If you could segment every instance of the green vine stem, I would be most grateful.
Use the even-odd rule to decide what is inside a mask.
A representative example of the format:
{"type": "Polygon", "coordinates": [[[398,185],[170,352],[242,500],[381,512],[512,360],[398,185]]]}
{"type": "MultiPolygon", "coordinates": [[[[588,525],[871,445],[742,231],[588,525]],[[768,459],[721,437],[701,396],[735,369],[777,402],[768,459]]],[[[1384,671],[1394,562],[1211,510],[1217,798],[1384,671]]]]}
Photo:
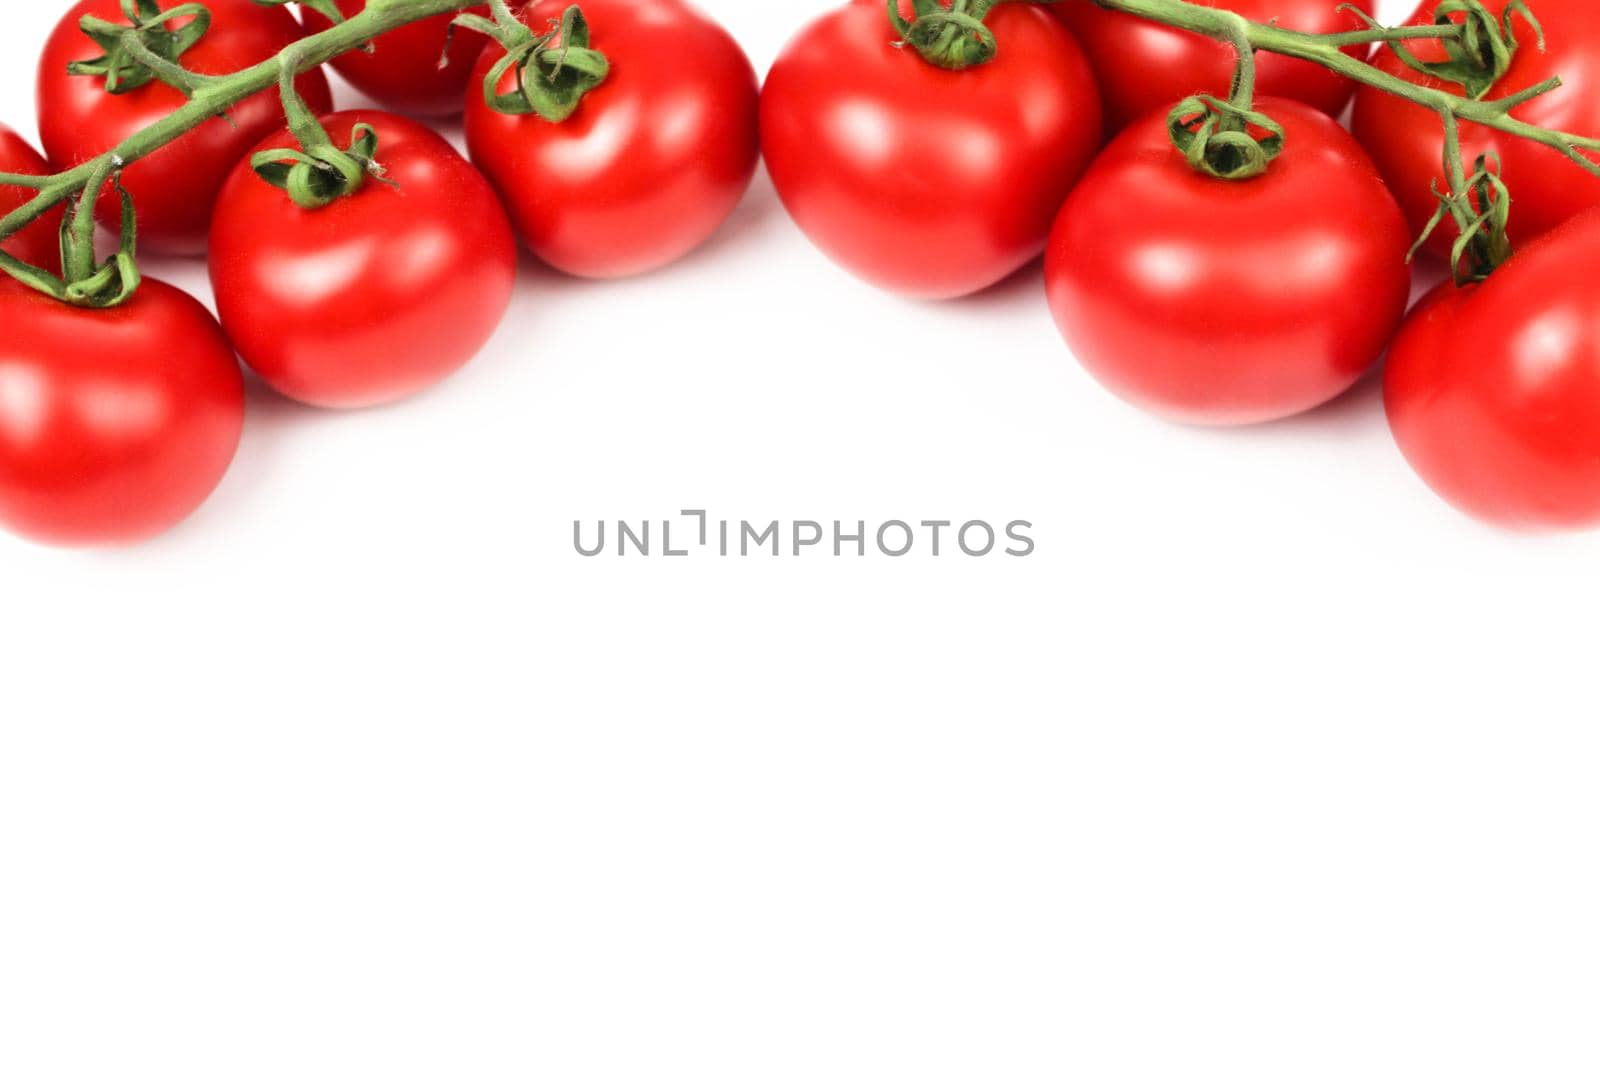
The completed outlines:
{"type": "MultiPolygon", "coordinates": [[[[1195,96],[1172,114],[1173,137],[1195,165],[1233,179],[1257,174],[1281,145],[1269,119],[1254,110],[1254,53],[1269,52],[1315,63],[1359,84],[1395,95],[1441,114],[1449,130],[1466,121],[1549,147],[1600,177],[1600,139],[1540,127],[1511,115],[1514,108],[1561,85],[1559,78],[1498,100],[1483,99],[1488,87],[1472,84],[1464,96],[1397,78],[1342,50],[1382,42],[1399,51],[1401,42],[1424,39],[1444,40],[1452,60],[1471,75],[1504,65],[1515,42],[1509,15],[1498,29],[1472,13],[1479,0],[1447,0],[1467,21],[1318,35],[1252,21],[1226,10],[1180,0],[1090,0],[1101,7],[1231,44],[1239,56],[1238,73],[1227,101],[1195,96]]],[[[407,24],[476,6],[477,0],[368,0],[363,11],[259,64],[228,75],[202,76],[184,70],[179,61],[184,38],[162,37],[145,17],[106,40],[106,76],[158,78],[186,92],[189,103],[96,158],[48,177],[0,174],[0,183],[35,190],[35,196],[0,220],[0,241],[70,200],[90,201],[106,179],[254,95],[407,24]]],[[[931,61],[957,70],[992,60],[998,46],[983,20],[993,7],[1012,0],[910,0],[914,18],[905,19],[896,0],[888,0],[890,21],[902,40],[931,61]]],[[[588,49],[580,14],[573,11],[552,34],[516,39],[520,54],[507,63],[540,71],[525,82],[555,84],[559,100],[541,100],[543,85],[495,102],[503,107],[558,112],[605,76],[604,56],[588,49]]],[[[1487,160],[1469,177],[1456,158],[1449,192],[1441,194],[1442,212],[1463,226],[1471,276],[1493,263],[1477,261],[1487,235],[1496,242],[1498,177],[1487,160]]],[[[35,271],[0,251],[0,270],[52,292],[35,271]]],[[[95,281],[93,298],[80,290],[79,301],[102,305],[107,287],[95,281]]],[[[148,0],[127,0],[126,12],[148,15],[148,0]]],[[[343,154],[372,172],[359,144],[343,154]]],[[[324,193],[307,169],[308,199],[324,193]]],[[[505,18],[477,28],[509,32],[505,18]]],[[[123,273],[131,269],[131,251],[118,255],[123,273]]],[[[1537,27],[1520,0],[1514,12],[1537,27]]],[[[327,166],[338,165],[309,151],[306,157],[327,166]]],[[[109,276],[105,267],[77,284],[109,276]]],[[[131,242],[132,225],[124,226],[124,244],[131,242]]],[[[70,214],[83,227],[81,206],[70,214]]],[[[304,161],[281,159],[291,167],[304,161]]]]}
{"type": "Polygon", "coordinates": [[[502,114],[517,116],[536,114],[553,124],[563,122],[575,112],[585,95],[607,80],[610,70],[608,57],[591,47],[591,31],[579,5],[571,3],[544,34],[534,34],[504,0],[490,0],[491,19],[472,14],[459,15],[452,25],[483,34],[497,42],[506,54],[490,69],[482,87],[486,106],[502,114]],[[509,93],[498,89],[506,73],[515,70],[515,85],[509,93]]]}
{"type": "Polygon", "coordinates": [[[1497,101],[1480,99],[1406,81],[1345,53],[1342,49],[1358,45],[1429,38],[1442,40],[1466,32],[1457,25],[1368,29],[1334,34],[1313,34],[1248,20],[1228,11],[1179,0],[1091,0],[1101,7],[1203,35],[1239,48],[1272,53],[1313,62],[1358,83],[1398,96],[1458,121],[1470,122],[1552,148],[1599,178],[1600,162],[1585,153],[1600,153],[1600,140],[1562,131],[1547,129],[1517,118],[1510,113],[1516,107],[1561,85],[1559,78],[1497,101]]]}
{"type": "Polygon", "coordinates": [[[1444,112],[1444,167],[1449,188],[1443,192],[1435,181],[1433,192],[1441,204],[1410,251],[1413,258],[1443,222],[1450,220],[1456,224],[1458,236],[1453,245],[1450,263],[1454,280],[1459,287],[1485,280],[1512,255],[1512,247],[1507,232],[1511,206],[1511,193],[1499,174],[1499,158],[1493,154],[1480,155],[1470,176],[1462,162],[1459,124],[1453,115],[1444,112]]]}
{"type": "MultiPolygon", "coordinates": [[[[410,23],[475,6],[477,0],[369,0],[362,12],[320,33],[305,38],[275,57],[232,74],[202,78],[193,74],[188,103],[104,153],[77,166],[45,178],[0,174],[0,183],[37,190],[35,196],[0,220],[0,239],[7,238],[82,192],[96,177],[133,164],[199,126],[224,114],[252,95],[279,85],[286,70],[296,74],[360,47],[383,34],[410,23]]],[[[122,39],[125,50],[136,54],[145,46],[131,26],[122,39]]],[[[0,269],[17,275],[17,261],[0,252],[0,269]]]]}
{"type": "Polygon", "coordinates": [[[280,94],[289,132],[294,136],[301,149],[271,149],[257,153],[251,159],[252,168],[267,182],[285,191],[295,204],[305,210],[316,210],[359,190],[368,174],[382,179],[383,169],[376,161],[377,133],[368,123],[357,124],[352,133],[352,143],[348,151],[339,149],[297,91],[295,79],[302,66],[297,56],[285,56],[280,77],[280,94]]]}
{"type": "MultiPolygon", "coordinates": [[[[1261,124],[1254,106],[1255,52],[1268,52],[1316,63],[1356,83],[1396,95],[1455,120],[1471,122],[1547,146],[1599,177],[1600,161],[1585,153],[1600,153],[1600,140],[1533,125],[1510,114],[1513,109],[1562,85],[1558,78],[1498,100],[1482,99],[1515,53],[1514,18],[1520,18],[1541,34],[1538,23],[1524,0],[1509,4],[1503,23],[1496,24],[1479,0],[1446,0],[1442,15],[1465,13],[1463,23],[1444,18],[1429,26],[1383,27],[1348,4],[1371,24],[1368,29],[1329,34],[1308,33],[1253,21],[1226,9],[1178,0],[1067,0],[1094,3],[1103,8],[1211,38],[1232,47],[1238,57],[1236,78],[1226,103],[1201,95],[1182,102],[1170,118],[1174,141],[1199,169],[1223,178],[1238,179],[1256,176],[1281,146],[1272,124],[1261,124]],[[1443,79],[1459,71],[1467,96],[1401,79],[1343,51],[1347,48],[1384,43],[1416,69],[1425,67],[1404,49],[1405,41],[1442,40],[1453,62],[1426,69],[1443,79]],[[1252,125],[1267,131],[1262,153],[1248,147],[1240,138],[1252,125]]],[[[1010,0],[911,0],[913,18],[903,17],[899,0],[887,0],[889,20],[904,45],[913,46],[928,62],[954,70],[989,62],[999,45],[983,21],[992,8],[1010,0]]]]}

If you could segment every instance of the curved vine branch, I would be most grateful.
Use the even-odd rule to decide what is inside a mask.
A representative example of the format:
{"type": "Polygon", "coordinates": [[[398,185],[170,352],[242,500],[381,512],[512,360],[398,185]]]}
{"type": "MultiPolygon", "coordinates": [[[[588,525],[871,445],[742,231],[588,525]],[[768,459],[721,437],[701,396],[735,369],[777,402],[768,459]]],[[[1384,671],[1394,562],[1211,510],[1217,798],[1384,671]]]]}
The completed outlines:
{"type": "Polygon", "coordinates": [[[1521,93],[1497,100],[1481,100],[1406,81],[1342,51],[1344,47],[1361,44],[1449,36],[1437,26],[1382,29],[1327,35],[1307,33],[1243,19],[1232,12],[1178,0],[1092,0],[1096,5],[1226,42],[1236,42],[1240,33],[1252,49],[1314,62],[1359,84],[1384,91],[1460,121],[1468,121],[1552,148],[1592,174],[1600,178],[1600,161],[1585,153],[1600,153],[1600,139],[1544,128],[1517,118],[1509,112],[1529,100],[1561,86],[1556,78],[1521,93]]]}
{"type": "MultiPolygon", "coordinates": [[[[1239,75],[1221,115],[1188,131],[1204,157],[1208,145],[1228,153],[1241,124],[1253,122],[1250,104],[1254,52],[1269,52],[1312,62],[1353,81],[1412,101],[1445,117],[1448,129],[1463,120],[1550,147],[1595,176],[1600,174],[1600,139],[1540,127],[1511,115],[1514,108],[1561,85],[1558,78],[1496,101],[1456,94],[1396,77],[1342,51],[1346,48],[1382,42],[1398,49],[1403,41],[1438,39],[1457,52],[1478,30],[1447,21],[1431,26],[1370,29],[1319,35],[1248,20],[1231,11],[1180,0],[1090,0],[1101,7],[1215,39],[1233,47],[1239,55],[1239,75]]],[[[125,64],[129,60],[189,95],[187,104],[101,155],[63,172],[44,177],[0,174],[0,183],[33,190],[36,195],[0,220],[0,239],[8,237],[70,200],[92,201],[98,184],[205,122],[224,115],[243,100],[351,50],[362,48],[386,32],[422,19],[475,7],[479,0],[368,0],[362,12],[300,41],[273,58],[229,75],[201,76],[152,51],[133,29],[109,42],[125,64]]],[[[972,28],[1000,0],[913,0],[915,20],[902,19],[896,0],[888,0],[892,19],[906,43],[956,69],[984,60],[963,37],[964,26],[980,47],[989,40],[972,28]]],[[[38,282],[37,272],[0,251],[0,270],[38,282]]],[[[579,80],[605,77],[598,52],[593,67],[566,73],[579,80]]],[[[554,33],[532,39],[525,62],[540,58],[540,47],[547,49],[554,33]]],[[[1453,0],[1453,11],[1482,6],[1477,0],[1453,0]]],[[[1219,170],[1219,176],[1248,176],[1249,167],[1219,170]]],[[[1458,207],[1465,202],[1463,189],[1452,189],[1458,207]]],[[[562,22],[570,34],[578,23],[562,22]]],[[[568,60],[575,49],[558,50],[568,60]]]]}
{"type": "MultiPolygon", "coordinates": [[[[0,239],[8,237],[79,194],[98,175],[113,172],[134,163],[211,119],[219,117],[252,95],[279,85],[287,64],[293,64],[295,75],[363,45],[391,30],[433,16],[475,7],[477,0],[368,0],[364,11],[326,30],[305,38],[267,61],[228,75],[205,77],[182,72],[190,97],[187,104],[103,154],[65,171],[46,177],[0,174],[0,183],[37,190],[35,197],[0,220],[0,239]]],[[[130,30],[123,43],[135,53],[144,46],[130,30]]],[[[0,264],[10,259],[0,252],[0,264]]],[[[176,77],[172,70],[162,70],[169,77],[176,77]]]]}

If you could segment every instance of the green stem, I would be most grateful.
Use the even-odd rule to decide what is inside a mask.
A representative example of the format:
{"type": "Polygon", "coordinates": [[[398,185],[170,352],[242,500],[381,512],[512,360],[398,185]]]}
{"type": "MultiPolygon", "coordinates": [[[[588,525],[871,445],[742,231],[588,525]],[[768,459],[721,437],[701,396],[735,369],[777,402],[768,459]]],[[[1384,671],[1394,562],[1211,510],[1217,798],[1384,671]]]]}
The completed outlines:
{"type": "Polygon", "coordinates": [[[1382,28],[1326,34],[1320,37],[1323,42],[1333,47],[1341,49],[1395,41],[1424,40],[1436,40],[1459,37],[1462,31],[1459,25],[1452,26],[1426,25],[1382,28]]]}
{"type": "MultiPolygon", "coordinates": [[[[1408,100],[1423,107],[1549,147],[1596,176],[1600,176],[1600,163],[1583,153],[1600,151],[1600,140],[1541,127],[1511,116],[1506,101],[1476,100],[1398,78],[1340,50],[1344,43],[1359,43],[1363,38],[1350,35],[1319,35],[1246,20],[1228,11],[1178,0],[1092,0],[1099,6],[1226,42],[1233,40],[1242,21],[1245,40],[1252,49],[1310,61],[1353,81],[1408,100]]],[[[1417,27],[1409,37],[1441,36],[1439,28],[1417,27]]],[[[1542,88],[1547,92],[1560,86],[1560,79],[1553,79],[1542,88]]],[[[1397,30],[1370,40],[1389,40],[1397,30]]],[[[1526,93],[1517,102],[1526,102],[1526,93]]]]}
{"type": "Polygon", "coordinates": [[[279,88],[282,107],[285,115],[287,128],[306,152],[332,147],[331,139],[317,117],[306,104],[297,89],[296,80],[306,67],[300,45],[296,44],[287,49],[280,57],[279,88]]]}
{"type": "Polygon", "coordinates": [[[113,162],[103,157],[97,162],[95,170],[77,198],[65,230],[62,251],[64,276],[68,282],[78,282],[93,276],[97,269],[95,258],[95,205],[100,191],[109,179],[113,168],[113,162]]]}
{"type": "Polygon", "coordinates": [[[140,65],[149,70],[159,80],[183,93],[191,98],[213,78],[187,70],[178,63],[169,60],[151,50],[137,31],[130,30],[123,33],[120,42],[123,51],[136,59],[140,65]]]}
{"type": "Polygon", "coordinates": [[[1412,255],[1425,244],[1440,224],[1448,217],[1455,225],[1459,235],[1453,246],[1450,261],[1452,274],[1459,286],[1488,279],[1510,256],[1512,249],[1507,233],[1510,210],[1510,192],[1498,173],[1498,161],[1491,156],[1480,157],[1470,175],[1463,161],[1459,125],[1454,115],[1441,113],[1444,130],[1443,162],[1449,192],[1435,191],[1441,205],[1412,250],[1412,255]]]}
{"type": "Polygon", "coordinates": [[[294,203],[306,210],[317,210],[360,190],[368,173],[382,174],[376,161],[377,131],[367,123],[356,124],[352,131],[352,144],[348,151],[340,150],[300,95],[295,85],[302,66],[295,46],[284,54],[280,82],[280,95],[288,129],[300,145],[299,149],[269,149],[252,156],[251,165],[263,179],[285,191],[294,203]]]}
{"type": "Polygon", "coordinates": [[[0,219],[0,240],[13,235],[85,189],[97,173],[135,163],[209,120],[221,116],[251,96],[280,84],[286,61],[301,71],[325,63],[394,29],[427,18],[475,6],[477,0],[369,0],[363,12],[327,30],[304,39],[279,55],[233,74],[211,77],[198,83],[188,103],[130,137],[102,155],[45,179],[14,180],[13,176],[0,177],[0,183],[38,189],[34,198],[0,219]]]}
{"type": "Polygon", "coordinates": [[[1234,51],[1236,59],[1235,69],[1229,102],[1242,113],[1254,110],[1257,67],[1252,43],[1249,36],[1250,22],[1241,16],[1231,15],[1223,20],[1225,28],[1224,39],[1234,51]]]}
{"type": "MultiPolygon", "coordinates": [[[[1548,147],[1600,177],[1600,162],[1585,153],[1600,153],[1600,140],[1537,126],[1510,115],[1513,108],[1561,85],[1558,78],[1500,100],[1484,100],[1406,81],[1345,53],[1344,48],[1372,43],[1424,39],[1458,39],[1464,32],[1458,25],[1372,29],[1321,36],[1248,20],[1232,12],[1181,0],[1091,0],[1102,7],[1232,44],[1239,56],[1238,73],[1226,107],[1233,109],[1232,123],[1251,110],[1255,88],[1254,52],[1267,52],[1313,62],[1356,83],[1397,96],[1445,116],[1450,123],[1470,122],[1548,147]]],[[[123,47],[156,75],[191,94],[187,104],[96,158],[47,178],[0,174],[0,184],[37,190],[35,196],[0,220],[1,241],[92,186],[97,190],[103,176],[134,163],[251,97],[397,28],[430,17],[474,7],[479,0],[368,0],[363,11],[259,64],[228,75],[202,77],[150,52],[143,41],[123,40],[123,47]]],[[[902,20],[892,0],[889,14],[908,42],[956,67],[977,64],[992,56],[994,43],[981,19],[1001,0],[917,0],[918,22],[902,20]]],[[[1230,133],[1219,127],[1202,133],[1225,146],[1230,133]]],[[[597,58],[595,70],[582,72],[591,83],[605,77],[597,58]]],[[[1451,172],[1452,186],[1472,185],[1471,177],[1451,172]]],[[[315,139],[317,133],[304,123],[295,133],[315,139]]],[[[0,256],[0,266],[15,274],[8,257],[0,256]]],[[[1463,170],[1458,154],[1453,169],[1463,170]]]]}

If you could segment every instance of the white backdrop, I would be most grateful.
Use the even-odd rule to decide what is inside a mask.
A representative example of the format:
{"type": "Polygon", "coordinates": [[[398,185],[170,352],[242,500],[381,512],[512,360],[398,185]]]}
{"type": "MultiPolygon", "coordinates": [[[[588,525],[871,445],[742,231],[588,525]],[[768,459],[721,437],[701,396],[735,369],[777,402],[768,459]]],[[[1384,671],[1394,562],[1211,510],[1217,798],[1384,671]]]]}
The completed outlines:
{"type": "MultiPolygon", "coordinates": [[[[1508,537],[1459,519],[1416,481],[1391,444],[1371,385],[1309,418],[1240,433],[1175,429],[1121,406],[1080,371],[1050,326],[1036,269],[975,300],[930,307],[874,293],[831,266],[792,228],[762,177],[733,221],[703,252],[659,275],[615,285],[571,281],[527,263],[515,308],[494,346],[445,388],[394,409],[335,417],[255,394],[242,456],[213,501],[177,533],[133,552],[63,554],[0,539],[0,1062],[18,1067],[316,1065],[1088,1065],[1593,1065],[1600,1057],[1595,662],[1600,539],[1508,537]],[[693,507],[736,520],[1030,519],[1039,548],[1031,558],[582,559],[571,548],[572,520],[666,518],[693,507]]],[[[31,136],[33,57],[62,3],[10,10],[0,48],[0,119],[31,136]]],[[[766,68],[808,4],[704,0],[766,68]]],[[[205,292],[202,267],[156,261],[150,272],[205,292]]]]}

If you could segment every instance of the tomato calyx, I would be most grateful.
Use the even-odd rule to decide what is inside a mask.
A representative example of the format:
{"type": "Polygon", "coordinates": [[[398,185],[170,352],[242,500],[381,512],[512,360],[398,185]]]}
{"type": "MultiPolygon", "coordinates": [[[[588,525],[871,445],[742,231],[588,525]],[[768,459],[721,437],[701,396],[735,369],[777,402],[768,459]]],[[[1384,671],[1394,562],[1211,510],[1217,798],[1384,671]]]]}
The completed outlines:
{"type": "Polygon", "coordinates": [[[1179,102],[1168,115],[1167,126],[1171,142],[1194,170],[1223,181],[1244,181],[1263,175],[1284,149],[1285,127],[1256,109],[1257,63],[1246,20],[1235,14],[1225,14],[1218,36],[1232,48],[1236,64],[1227,100],[1209,94],[1197,93],[1179,102]]]}
{"type": "Polygon", "coordinates": [[[306,210],[316,210],[357,191],[369,175],[382,179],[383,169],[376,159],[378,136],[374,127],[363,123],[353,128],[351,145],[342,151],[324,134],[322,144],[301,145],[304,150],[286,149],[267,150],[252,156],[251,166],[262,179],[287,193],[292,201],[306,210]]]}
{"type": "Polygon", "coordinates": [[[995,4],[1006,0],[949,0],[948,6],[940,0],[912,0],[913,18],[907,19],[900,11],[900,0],[887,0],[889,21],[900,36],[894,47],[904,48],[909,45],[931,64],[949,70],[958,71],[990,62],[998,52],[998,40],[984,20],[995,4]]]}
{"type": "Polygon", "coordinates": [[[78,197],[68,200],[60,229],[61,277],[0,251],[0,271],[34,290],[68,305],[90,309],[112,308],[128,301],[138,289],[142,279],[135,255],[136,227],[133,199],[120,181],[120,160],[108,156],[96,169],[78,197]],[[98,195],[108,182],[117,190],[121,203],[119,250],[103,261],[97,261],[95,241],[96,227],[95,206],[98,195]]]}
{"type": "Polygon", "coordinates": [[[280,92],[288,127],[301,148],[268,149],[251,156],[251,167],[264,181],[286,192],[295,204],[305,210],[317,210],[358,191],[368,176],[384,180],[384,168],[377,162],[378,135],[375,128],[363,122],[352,129],[350,147],[340,150],[298,93],[295,82],[301,64],[293,47],[285,55],[281,65],[280,92]]]}
{"type": "Polygon", "coordinates": [[[605,82],[611,68],[607,56],[591,47],[591,31],[579,5],[568,5],[560,20],[552,20],[545,34],[536,34],[516,16],[503,0],[491,0],[491,19],[469,13],[458,16],[452,24],[490,36],[507,53],[491,67],[483,83],[484,103],[498,113],[515,116],[535,114],[552,123],[563,122],[575,112],[586,94],[605,82]],[[501,92],[499,86],[506,73],[514,70],[516,85],[510,92],[501,92]]]}
{"type": "Polygon", "coordinates": [[[80,29],[104,51],[95,59],[71,63],[67,68],[71,75],[103,78],[105,91],[114,95],[130,92],[157,80],[174,81],[187,92],[192,88],[192,81],[177,65],[182,55],[202,38],[211,26],[210,10],[200,3],[186,3],[163,12],[156,0],[121,0],[121,9],[128,22],[118,23],[87,15],[80,20],[80,29]],[[186,20],[175,29],[168,29],[170,23],[186,20]]]}
{"type": "MultiPolygon", "coordinates": [[[[1459,32],[1437,38],[1449,58],[1444,61],[1429,62],[1421,59],[1401,40],[1389,39],[1384,42],[1406,66],[1423,75],[1460,86],[1469,98],[1483,100],[1509,70],[1521,46],[1516,34],[1516,22],[1519,17],[1535,32],[1538,50],[1545,51],[1545,39],[1542,25],[1524,0],[1509,0],[1498,18],[1479,0],[1441,0],[1435,11],[1435,23],[1442,27],[1460,26],[1459,32]]],[[[1353,12],[1374,28],[1381,28],[1381,24],[1359,8],[1346,4],[1344,8],[1353,12]]]]}
{"type": "Polygon", "coordinates": [[[1259,111],[1206,94],[1197,94],[1181,101],[1168,116],[1168,128],[1173,144],[1195,170],[1212,177],[1229,181],[1244,181],[1265,173],[1273,160],[1282,153],[1286,134],[1282,125],[1259,111]],[[1257,138],[1252,129],[1264,130],[1265,136],[1257,138]]]}
{"type": "Polygon", "coordinates": [[[1472,172],[1468,174],[1462,165],[1458,122],[1447,112],[1444,116],[1445,130],[1445,165],[1450,187],[1448,191],[1441,190],[1436,180],[1433,185],[1433,192],[1440,205],[1411,249],[1408,259],[1414,258],[1445,220],[1454,221],[1459,234],[1452,248],[1450,262],[1453,279],[1459,288],[1485,281],[1512,256],[1513,248],[1507,232],[1513,198],[1500,173],[1500,159],[1497,153],[1485,153],[1477,158],[1472,172]]]}

